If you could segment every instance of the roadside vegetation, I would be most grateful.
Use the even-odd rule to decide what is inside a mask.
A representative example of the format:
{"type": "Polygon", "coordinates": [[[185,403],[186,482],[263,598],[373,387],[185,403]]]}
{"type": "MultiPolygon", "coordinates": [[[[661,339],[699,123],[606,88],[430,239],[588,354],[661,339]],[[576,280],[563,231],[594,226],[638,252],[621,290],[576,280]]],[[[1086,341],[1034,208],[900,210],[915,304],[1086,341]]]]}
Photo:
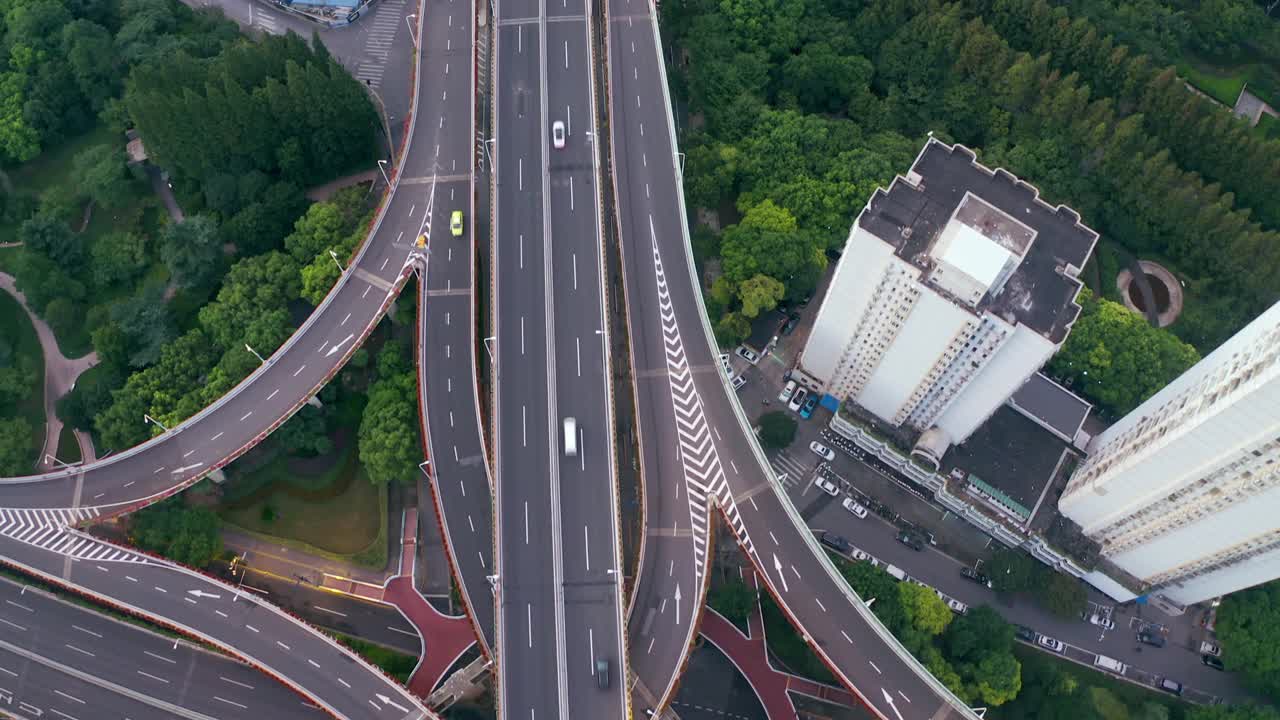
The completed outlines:
{"type": "Polygon", "coordinates": [[[43,402],[44,364],[38,337],[28,315],[16,299],[0,291],[0,476],[30,474],[36,461],[44,431],[45,416],[43,402]]]}
{"type": "Polygon", "coordinates": [[[417,657],[394,650],[357,638],[343,634],[333,633],[334,638],[340,643],[383,671],[403,685],[407,685],[410,677],[418,661],[417,657]]]}
{"type": "MultiPolygon", "coordinates": [[[[984,164],[1008,169],[1039,188],[1045,201],[1078,209],[1084,222],[1134,256],[1152,258],[1172,269],[1186,285],[1184,312],[1169,330],[1204,354],[1280,297],[1274,278],[1280,265],[1280,147],[1208,101],[1188,91],[1174,69],[1184,42],[1210,52],[1248,51],[1273,57],[1276,33],[1259,7],[1245,0],[1221,0],[1174,12],[1184,19],[1175,39],[1157,38],[1163,47],[1131,47],[1114,35],[1144,22],[1143,13],[1101,0],[1055,5],[1045,0],[892,1],[776,0],[760,3],[675,0],[661,5],[663,31],[674,50],[673,90],[690,112],[681,146],[689,153],[684,186],[690,206],[711,223],[694,230],[694,246],[717,336],[725,344],[740,341],[754,312],[810,294],[827,262],[825,252],[841,249],[850,225],[874,189],[908,169],[928,133],[975,148],[984,164]],[[1217,18],[1204,24],[1185,19],[1203,15],[1217,18]]],[[[1164,342],[1138,348],[1140,354],[1161,352],[1164,342]]]]}

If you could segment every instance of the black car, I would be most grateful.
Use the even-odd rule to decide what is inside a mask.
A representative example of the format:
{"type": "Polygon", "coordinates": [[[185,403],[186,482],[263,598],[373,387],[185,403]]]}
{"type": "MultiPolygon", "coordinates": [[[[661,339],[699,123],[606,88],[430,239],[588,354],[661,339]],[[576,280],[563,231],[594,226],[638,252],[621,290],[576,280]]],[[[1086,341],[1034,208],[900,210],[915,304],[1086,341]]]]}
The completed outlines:
{"type": "Polygon", "coordinates": [[[842,554],[846,554],[850,552],[852,548],[851,544],[847,539],[842,536],[828,532],[824,532],[821,538],[821,542],[831,548],[842,554]]]}
{"type": "Polygon", "coordinates": [[[1225,670],[1225,666],[1220,658],[1206,654],[1201,657],[1203,664],[1217,670],[1221,671],[1225,670]]]}
{"type": "Polygon", "coordinates": [[[990,588],[991,587],[991,583],[988,577],[979,571],[968,567],[962,567],[960,571],[963,577],[990,588]]]}
{"type": "Polygon", "coordinates": [[[1165,646],[1166,642],[1165,638],[1157,633],[1153,633],[1145,630],[1137,633],[1137,638],[1139,642],[1155,647],[1160,648],[1165,646]]]}
{"type": "Polygon", "coordinates": [[[1016,636],[1020,639],[1030,643],[1035,642],[1037,633],[1032,628],[1022,625],[1016,625],[1016,636]]]}
{"type": "Polygon", "coordinates": [[[784,336],[790,335],[798,325],[800,318],[800,314],[792,314],[780,325],[780,334],[784,336]]]}
{"type": "Polygon", "coordinates": [[[924,541],[917,535],[907,531],[900,531],[897,536],[897,540],[917,551],[924,551],[924,541]]]}

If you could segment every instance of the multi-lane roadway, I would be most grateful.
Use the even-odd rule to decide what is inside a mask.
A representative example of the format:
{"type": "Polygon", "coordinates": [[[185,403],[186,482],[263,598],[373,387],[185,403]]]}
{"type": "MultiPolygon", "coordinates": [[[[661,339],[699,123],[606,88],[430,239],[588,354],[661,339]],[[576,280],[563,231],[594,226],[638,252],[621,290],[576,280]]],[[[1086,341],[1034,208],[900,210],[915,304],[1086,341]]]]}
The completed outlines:
{"type": "Polygon", "coordinates": [[[626,667],[623,643],[610,378],[603,310],[606,299],[603,278],[591,28],[584,0],[513,0],[498,7],[495,76],[496,169],[494,243],[496,283],[496,497],[500,707],[513,717],[626,718],[626,667]]]}

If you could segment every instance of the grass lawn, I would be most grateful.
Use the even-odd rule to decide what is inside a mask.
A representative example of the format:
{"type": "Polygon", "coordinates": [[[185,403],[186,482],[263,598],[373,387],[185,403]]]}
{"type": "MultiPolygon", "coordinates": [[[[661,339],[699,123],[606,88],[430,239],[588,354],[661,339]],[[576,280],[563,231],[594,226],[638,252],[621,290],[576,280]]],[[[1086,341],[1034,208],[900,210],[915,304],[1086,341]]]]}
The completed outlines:
{"type": "Polygon", "coordinates": [[[14,261],[18,254],[22,251],[22,247],[5,247],[0,249],[0,271],[13,275],[12,266],[14,261]]]}
{"type": "MultiPolygon", "coordinates": [[[[73,158],[80,152],[92,146],[107,143],[118,143],[123,152],[125,142],[123,134],[113,131],[103,125],[99,125],[84,134],[66,141],[43,152],[38,156],[10,173],[10,178],[15,188],[21,188],[38,195],[46,189],[71,178],[73,158]]],[[[13,242],[16,238],[16,227],[0,224],[0,242],[13,242]]]]}
{"type": "Polygon", "coordinates": [[[299,472],[296,460],[283,455],[233,482],[218,513],[224,522],[253,533],[300,545],[307,550],[379,568],[385,566],[387,554],[386,543],[387,522],[386,489],[372,485],[359,464],[354,439],[334,455],[323,471],[313,473],[299,472]],[[236,492],[236,485],[248,489],[236,492]]]}
{"type": "Polygon", "coordinates": [[[1178,74],[1188,81],[1198,89],[1229,107],[1233,107],[1246,81],[1243,74],[1219,74],[1206,68],[1196,66],[1189,63],[1184,63],[1177,66],[1178,74]]]}
{"type": "Polygon", "coordinates": [[[64,424],[59,436],[59,442],[57,450],[57,458],[65,463],[72,464],[80,461],[82,457],[78,443],[75,435],[74,430],[71,426],[64,424]]]}
{"type": "Polygon", "coordinates": [[[334,636],[337,641],[396,679],[402,684],[407,685],[410,676],[418,661],[416,656],[403,653],[360,639],[345,635],[335,633],[334,636]]]}
{"type": "Polygon", "coordinates": [[[1280,118],[1264,113],[1260,118],[1255,130],[1265,137],[1275,139],[1280,138],[1280,118]]]}
{"type": "Polygon", "coordinates": [[[767,593],[761,593],[761,606],[767,644],[770,651],[790,672],[816,681],[833,685],[839,685],[837,681],[820,659],[812,651],[767,593]]]}
{"type": "Polygon", "coordinates": [[[36,371],[35,379],[28,397],[11,408],[0,408],[11,417],[18,416],[26,418],[32,426],[32,461],[36,459],[41,447],[45,428],[45,415],[43,405],[44,367],[42,352],[34,327],[22,306],[7,292],[0,291],[0,334],[13,344],[13,362],[26,357],[36,371]]]}

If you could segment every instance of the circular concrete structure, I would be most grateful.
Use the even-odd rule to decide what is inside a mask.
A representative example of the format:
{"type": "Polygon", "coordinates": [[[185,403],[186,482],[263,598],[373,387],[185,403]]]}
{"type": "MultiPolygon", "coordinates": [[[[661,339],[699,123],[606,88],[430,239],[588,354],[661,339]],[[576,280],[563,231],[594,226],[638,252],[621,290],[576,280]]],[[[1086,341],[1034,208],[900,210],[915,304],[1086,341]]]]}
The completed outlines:
{"type": "MultiPolygon", "coordinates": [[[[1159,264],[1142,259],[1138,263],[1145,275],[1152,292],[1159,327],[1166,327],[1173,323],[1181,313],[1183,302],[1182,285],[1173,274],[1159,264]]],[[[1116,286],[1123,303],[1128,309],[1145,317],[1147,310],[1143,294],[1129,269],[1123,269],[1116,278],[1116,286]]]]}

